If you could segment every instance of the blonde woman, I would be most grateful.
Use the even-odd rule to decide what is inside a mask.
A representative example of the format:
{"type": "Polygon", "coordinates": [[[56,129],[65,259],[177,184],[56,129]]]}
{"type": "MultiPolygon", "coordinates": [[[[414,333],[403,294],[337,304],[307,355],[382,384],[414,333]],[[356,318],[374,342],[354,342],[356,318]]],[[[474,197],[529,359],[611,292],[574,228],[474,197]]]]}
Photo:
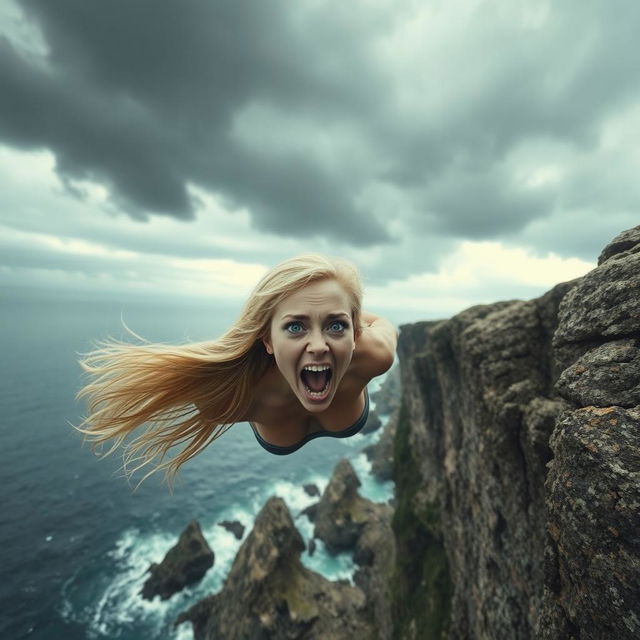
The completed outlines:
{"type": "Polygon", "coordinates": [[[234,326],[216,341],[175,346],[152,344],[135,345],[112,341],[106,342],[79,362],[92,379],[76,396],[87,398],[88,415],[77,429],[93,442],[94,452],[99,443],[113,442],[106,456],[126,441],[124,471],[129,475],[148,464],[153,467],[141,480],[157,470],[164,470],[170,485],[180,467],[237,422],[249,422],[260,445],[276,455],[291,454],[312,439],[322,436],[347,437],[359,431],[366,421],[369,407],[367,383],[388,370],[394,361],[398,332],[388,320],[362,310],[362,289],[359,274],[350,262],[317,254],[304,254],[285,261],[272,268],[255,287],[234,326]],[[167,458],[170,449],[185,445],[177,455],[167,458]],[[137,428],[142,430],[134,440],[127,437],[137,428]]]}

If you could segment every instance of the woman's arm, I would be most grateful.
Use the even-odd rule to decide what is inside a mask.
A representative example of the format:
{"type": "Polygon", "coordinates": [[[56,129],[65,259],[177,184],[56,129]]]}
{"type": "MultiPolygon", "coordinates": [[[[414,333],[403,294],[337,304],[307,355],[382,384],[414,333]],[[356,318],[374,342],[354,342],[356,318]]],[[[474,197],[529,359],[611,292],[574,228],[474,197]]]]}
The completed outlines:
{"type": "Polygon", "coordinates": [[[368,381],[373,378],[387,371],[392,365],[394,361],[399,333],[393,324],[385,318],[363,310],[361,315],[363,328],[356,338],[356,345],[352,361],[354,373],[368,381]]]}
{"type": "Polygon", "coordinates": [[[393,353],[395,355],[399,333],[393,324],[385,318],[366,311],[362,311],[362,323],[366,329],[372,329],[376,337],[384,341],[393,353]]]}

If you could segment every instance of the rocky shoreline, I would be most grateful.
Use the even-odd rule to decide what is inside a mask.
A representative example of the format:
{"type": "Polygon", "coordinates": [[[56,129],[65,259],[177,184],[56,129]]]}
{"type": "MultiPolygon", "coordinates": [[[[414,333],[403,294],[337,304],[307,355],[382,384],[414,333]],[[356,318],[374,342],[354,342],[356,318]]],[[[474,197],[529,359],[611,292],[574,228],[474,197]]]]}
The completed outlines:
{"type": "Polygon", "coordinates": [[[391,624],[387,598],[382,588],[393,565],[393,539],[390,526],[392,507],[373,503],[358,494],[359,481],[350,463],[344,459],[339,462],[320,501],[311,513],[314,524],[314,537],[323,541],[328,549],[334,552],[353,550],[353,557],[359,568],[355,575],[356,586],[352,586],[347,580],[331,581],[305,567],[299,557],[306,547],[287,506],[281,498],[271,497],[257,516],[254,527],[240,547],[223,588],[220,592],[201,601],[179,616],[176,623],[191,622],[196,640],[207,638],[301,638],[306,637],[346,639],[376,637],[376,629],[383,628],[389,632],[391,624]]]}

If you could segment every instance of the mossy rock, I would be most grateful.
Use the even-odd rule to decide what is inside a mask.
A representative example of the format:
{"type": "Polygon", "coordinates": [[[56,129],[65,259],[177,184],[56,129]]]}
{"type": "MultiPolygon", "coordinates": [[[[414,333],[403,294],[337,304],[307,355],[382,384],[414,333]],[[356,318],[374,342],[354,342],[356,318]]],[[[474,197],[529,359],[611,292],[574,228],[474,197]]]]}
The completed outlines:
{"type": "Polygon", "coordinates": [[[417,511],[415,505],[419,502],[415,499],[421,488],[421,478],[409,445],[409,430],[408,413],[404,402],[401,407],[394,447],[394,479],[396,486],[397,503],[392,523],[397,547],[396,565],[390,585],[394,631],[394,639],[416,638],[422,640],[440,640],[447,637],[450,620],[452,594],[453,590],[441,530],[439,502],[425,504],[417,511]]]}

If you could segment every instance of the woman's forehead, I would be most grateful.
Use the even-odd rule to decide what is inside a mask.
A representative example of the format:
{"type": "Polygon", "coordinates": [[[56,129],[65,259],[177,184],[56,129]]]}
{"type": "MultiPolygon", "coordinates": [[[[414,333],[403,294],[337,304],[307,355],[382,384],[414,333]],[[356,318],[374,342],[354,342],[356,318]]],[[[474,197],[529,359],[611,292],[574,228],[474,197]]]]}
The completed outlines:
{"type": "Polygon", "coordinates": [[[350,315],[349,297],[343,287],[335,280],[312,283],[282,300],[276,309],[276,313],[299,315],[315,315],[323,313],[328,314],[336,314],[343,313],[350,315]]]}

